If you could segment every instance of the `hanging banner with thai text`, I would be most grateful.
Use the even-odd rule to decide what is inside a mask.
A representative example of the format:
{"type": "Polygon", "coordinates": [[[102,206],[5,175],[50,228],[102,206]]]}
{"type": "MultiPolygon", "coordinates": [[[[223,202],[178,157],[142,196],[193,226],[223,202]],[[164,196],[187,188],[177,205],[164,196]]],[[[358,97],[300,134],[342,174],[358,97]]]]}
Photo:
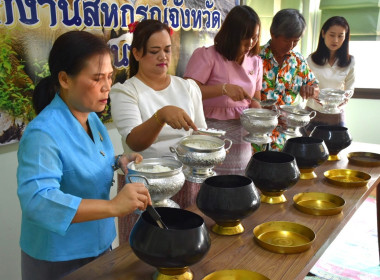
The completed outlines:
{"type": "MultiPolygon", "coordinates": [[[[116,71],[116,81],[123,82],[126,78],[126,72],[128,68],[129,49],[133,34],[128,31],[128,24],[146,19],[156,19],[166,23],[175,31],[172,37],[172,63],[169,69],[170,74],[182,76],[187,62],[195,48],[206,45],[212,45],[214,35],[219,29],[226,14],[239,1],[233,0],[226,1],[208,0],[201,1],[191,0],[138,0],[132,1],[112,0],[0,0],[0,145],[18,142],[27,123],[35,116],[31,101],[34,87],[42,77],[49,75],[49,71],[47,62],[50,49],[55,39],[65,32],[72,30],[84,30],[103,36],[108,43],[114,56],[114,64],[116,71]]],[[[112,118],[107,109],[102,115],[103,121],[107,122],[112,118]]]]}

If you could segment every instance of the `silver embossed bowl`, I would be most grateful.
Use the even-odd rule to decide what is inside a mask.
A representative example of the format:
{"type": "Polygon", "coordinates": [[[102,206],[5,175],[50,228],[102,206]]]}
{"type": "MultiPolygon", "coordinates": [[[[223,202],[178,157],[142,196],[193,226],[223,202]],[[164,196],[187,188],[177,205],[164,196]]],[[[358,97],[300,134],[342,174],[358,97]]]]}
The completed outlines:
{"type": "Polygon", "coordinates": [[[252,108],[248,109],[245,109],[241,115],[240,118],[241,123],[244,128],[250,134],[244,136],[244,140],[253,143],[261,144],[265,144],[271,142],[271,138],[270,137],[271,133],[278,123],[278,116],[277,112],[267,109],[252,108]]]}
{"type": "Polygon", "coordinates": [[[232,142],[230,139],[219,139],[221,138],[205,135],[193,135],[182,138],[175,147],[170,147],[170,151],[176,154],[178,158],[187,168],[184,168],[184,173],[187,180],[196,183],[201,183],[208,177],[215,175],[215,172],[211,169],[216,165],[221,164],[224,160],[226,156],[226,152],[231,148],[232,142]]]}
{"type": "Polygon", "coordinates": [[[322,104],[322,108],[321,112],[327,114],[339,114],[342,110],[338,107],[346,100],[347,100],[352,97],[352,96],[354,92],[353,90],[345,90],[347,91],[337,89],[329,88],[323,88],[325,89],[321,89],[318,98],[322,104]]]}
{"type": "Polygon", "coordinates": [[[178,159],[167,157],[155,158],[143,159],[141,163],[130,162],[127,166],[128,168],[128,173],[126,176],[126,182],[137,182],[144,183],[148,189],[152,200],[153,206],[172,207],[179,208],[178,204],[169,198],[175,195],[182,187],[185,181],[185,176],[182,170],[183,165],[178,159]]]}
{"type": "Polygon", "coordinates": [[[296,106],[288,105],[281,105],[280,107],[279,105],[281,117],[282,116],[285,120],[286,124],[286,127],[282,127],[281,126],[280,131],[293,137],[298,137],[302,136],[302,133],[300,132],[300,128],[306,126],[310,121],[312,119],[316,116],[316,112],[314,111],[309,112],[308,110],[303,109],[296,106]]]}

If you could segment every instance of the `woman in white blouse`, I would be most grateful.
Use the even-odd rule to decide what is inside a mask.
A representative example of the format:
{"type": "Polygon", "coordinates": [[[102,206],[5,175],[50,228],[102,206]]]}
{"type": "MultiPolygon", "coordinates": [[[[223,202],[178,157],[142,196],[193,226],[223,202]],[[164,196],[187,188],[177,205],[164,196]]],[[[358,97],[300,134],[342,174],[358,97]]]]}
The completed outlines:
{"type": "Polygon", "coordinates": [[[111,114],[118,130],[122,137],[122,141],[125,151],[139,151],[145,158],[160,157],[166,154],[170,154],[169,146],[173,145],[182,137],[189,135],[191,130],[196,130],[200,128],[206,128],[206,123],[204,118],[201,93],[197,84],[192,80],[187,80],[167,74],[171,59],[171,30],[167,25],[155,20],[144,20],[136,25],[133,35],[129,60],[129,79],[122,84],[118,83],[112,87],[110,95],[111,101],[111,114]]]}
{"type": "MultiPolygon", "coordinates": [[[[335,16],[328,19],[323,25],[320,33],[318,46],[315,52],[310,55],[307,59],[309,66],[318,80],[320,89],[331,88],[345,90],[354,90],[355,74],[354,68],[355,66],[354,57],[349,54],[349,45],[350,29],[345,17],[335,16]]],[[[344,111],[340,114],[325,114],[321,113],[322,106],[314,99],[308,99],[307,106],[311,109],[317,111],[317,115],[310,123],[307,127],[309,134],[316,125],[339,125],[344,126],[344,111]]]]}

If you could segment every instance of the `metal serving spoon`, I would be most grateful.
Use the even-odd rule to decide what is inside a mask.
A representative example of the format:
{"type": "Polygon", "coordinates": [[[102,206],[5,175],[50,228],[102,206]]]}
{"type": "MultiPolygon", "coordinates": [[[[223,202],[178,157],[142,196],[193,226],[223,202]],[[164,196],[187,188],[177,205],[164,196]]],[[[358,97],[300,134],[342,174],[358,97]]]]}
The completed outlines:
{"type": "Polygon", "coordinates": [[[168,228],[162,220],[161,217],[154,207],[152,205],[148,205],[146,209],[146,210],[155,221],[159,227],[164,229],[168,229],[168,228]]]}
{"type": "Polygon", "coordinates": [[[264,107],[268,106],[272,106],[278,101],[275,99],[270,99],[264,100],[260,100],[255,97],[250,98],[254,101],[256,101],[263,107],[264,105],[264,107]]]}
{"type": "Polygon", "coordinates": [[[222,136],[226,134],[226,131],[222,130],[220,130],[212,128],[198,128],[198,133],[212,136],[222,136]]]}

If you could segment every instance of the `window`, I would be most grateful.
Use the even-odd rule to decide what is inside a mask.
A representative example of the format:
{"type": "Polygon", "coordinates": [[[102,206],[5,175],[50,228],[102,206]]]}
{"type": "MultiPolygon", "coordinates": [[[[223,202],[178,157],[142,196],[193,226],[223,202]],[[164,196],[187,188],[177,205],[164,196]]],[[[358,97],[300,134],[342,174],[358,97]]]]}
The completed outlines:
{"type": "Polygon", "coordinates": [[[355,72],[356,76],[355,85],[356,88],[376,88],[380,89],[380,41],[350,41],[350,52],[355,58],[355,72]]]}

